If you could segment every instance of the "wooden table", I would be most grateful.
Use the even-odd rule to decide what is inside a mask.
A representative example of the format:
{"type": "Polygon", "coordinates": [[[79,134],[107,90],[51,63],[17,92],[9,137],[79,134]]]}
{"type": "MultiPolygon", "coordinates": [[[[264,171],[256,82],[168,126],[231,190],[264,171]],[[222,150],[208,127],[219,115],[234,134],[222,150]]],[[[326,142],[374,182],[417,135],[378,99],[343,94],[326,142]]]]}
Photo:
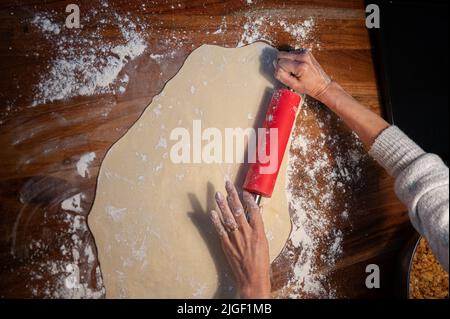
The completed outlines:
{"type": "MultiPolygon", "coordinates": [[[[99,166],[108,148],[123,135],[168,80],[175,75],[190,52],[204,43],[233,47],[242,39],[243,24],[263,15],[270,22],[282,17],[291,22],[314,18],[315,24],[313,40],[304,41],[303,46],[313,46],[315,55],[331,76],[360,101],[376,112],[381,112],[368,32],[365,28],[364,2],[355,0],[341,1],[326,0],[296,1],[257,0],[249,1],[232,0],[222,1],[109,1],[109,9],[94,15],[92,10],[102,8],[103,1],[77,1],[80,7],[83,27],[82,32],[93,32],[101,19],[112,10],[139,20],[138,29],[145,33],[147,48],[144,54],[126,64],[124,69],[131,78],[124,94],[109,93],[68,99],[31,107],[37,84],[55,54],[52,43],[33,27],[31,21],[37,12],[53,12],[54,18],[62,25],[66,17],[65,8],[71,1],[52,1],[47,3],[31,0],[4,1],[0,5],[0,40],[1,68],[0,88],[0,297],[17,298],[56,297],[75,297],[60,288],[69,269],[61,269],[73,261],[72,246],[82,252],[87,247],[95,247],[92,236],[86,228],[86,217],[93,202],[99,166]],[[97,156],[89,168],[89,176],[83,178],[77,173],[76,164],[81,155],[93,151],[97,156]],[[67,212],[61,208],[61,201],[82,192],[80,212],[67,212]],[[162,54],[173,52],[157,63],[149,54],[162,54]],[[83,22],[83,15],[93,15],[89,22],[83,22]],[[226,25],[224,32],[214,32],[226,25]],[[166,41],[172,37],[179,41],[166,41]]],[[[356,298],[391,297],[394,293],[398,252],[411,232],[406,211],[393,193],[393,181],[374,162],[368,161],[364,167],[364,182],[350,194],[352,201],[349,226],[344,226],[343,255],[332,269],[325,270],[331,286],[336,287],[337,297],[356,298]],[[372,262],[381,269],[381,289],[367,289],[365,285],[365,267],[372,262]]],[[[102,295],[96,260],[89,260],[89,254],[81,254],[77,263],[87,296],[102,295]]],[[[282,289],[289,278],[289,260],[281,256],[272,267],[275,296],[286,297],[289,289],[282,289]]],[[[275,47],[298,46],[294,38],[276,25],[266,27],[264,32],[275,47]]],[[[101,35],[113,42],[121,36],[116,29],[105,28],[101,35]]],[[[328,134],[347,134],[342,125],[337,124],[328,129],[328,134]]],[[[61,34],[72,32],[64,29],[61,34]]]]}

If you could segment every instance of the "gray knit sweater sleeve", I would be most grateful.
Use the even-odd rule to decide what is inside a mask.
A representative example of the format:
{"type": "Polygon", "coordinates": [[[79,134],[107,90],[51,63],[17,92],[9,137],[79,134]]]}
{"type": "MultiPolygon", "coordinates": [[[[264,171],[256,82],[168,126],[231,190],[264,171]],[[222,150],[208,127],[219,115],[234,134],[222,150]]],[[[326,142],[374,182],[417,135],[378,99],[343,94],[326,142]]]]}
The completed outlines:
{"type": "Polygon", "coordinates": [[[395,178],[395,191],[400,200],[408,207],[410,220],[417,231],[427,239],[434,253],[447,272],[449,268],[449,169],[437,155],[426,153],[396,126],[391,126],[383,131],[377,138],[368,153],[395,178]]]}

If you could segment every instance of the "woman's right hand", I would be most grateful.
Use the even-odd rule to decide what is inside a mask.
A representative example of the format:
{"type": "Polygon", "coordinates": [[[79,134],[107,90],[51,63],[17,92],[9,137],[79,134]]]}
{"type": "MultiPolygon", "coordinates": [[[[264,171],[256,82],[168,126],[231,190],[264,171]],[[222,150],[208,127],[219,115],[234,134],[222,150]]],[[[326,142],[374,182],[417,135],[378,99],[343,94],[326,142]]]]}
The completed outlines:
{"type": "Polygon", "coordinates": [[[299,51],[287,52],[279,52],[276,63],[275,76],[278,80],[300,94],[306,94],[318,100],[326,91],[332,82],[330,78],[325,72],[309,50],[297,50],[299,51]]]}

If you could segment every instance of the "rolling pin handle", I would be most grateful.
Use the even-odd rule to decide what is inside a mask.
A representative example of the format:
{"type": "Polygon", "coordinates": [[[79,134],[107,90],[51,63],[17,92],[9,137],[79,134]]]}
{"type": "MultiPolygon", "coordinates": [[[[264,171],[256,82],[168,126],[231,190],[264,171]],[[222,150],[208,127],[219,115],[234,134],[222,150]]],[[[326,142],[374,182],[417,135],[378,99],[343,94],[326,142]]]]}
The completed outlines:
{"type": "MultiPolygon", "coordinates": [[[[254,197],[256,203],[260,208],[261,206],[262,196],[259,194],[252,194],[254,197]]],[[[248,211],[246,208],[245,213],[245,215],[248,222],[249,220],[249,218],[248,211]]]]}

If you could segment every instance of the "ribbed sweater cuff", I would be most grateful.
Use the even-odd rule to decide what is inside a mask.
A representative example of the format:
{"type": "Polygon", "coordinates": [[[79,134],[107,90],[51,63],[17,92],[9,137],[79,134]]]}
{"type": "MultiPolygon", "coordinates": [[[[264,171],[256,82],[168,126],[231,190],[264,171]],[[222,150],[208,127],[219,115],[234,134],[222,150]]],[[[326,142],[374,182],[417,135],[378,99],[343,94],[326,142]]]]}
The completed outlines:
{"type": "Polygon", "coordinates": [[[395,177],[416,159],[425,153],[420,147],[407,136],[396,126],[390,126],[383,131],[376,139],[368,153],[382,166],[387,170],[389,174],[395,177]]]}

